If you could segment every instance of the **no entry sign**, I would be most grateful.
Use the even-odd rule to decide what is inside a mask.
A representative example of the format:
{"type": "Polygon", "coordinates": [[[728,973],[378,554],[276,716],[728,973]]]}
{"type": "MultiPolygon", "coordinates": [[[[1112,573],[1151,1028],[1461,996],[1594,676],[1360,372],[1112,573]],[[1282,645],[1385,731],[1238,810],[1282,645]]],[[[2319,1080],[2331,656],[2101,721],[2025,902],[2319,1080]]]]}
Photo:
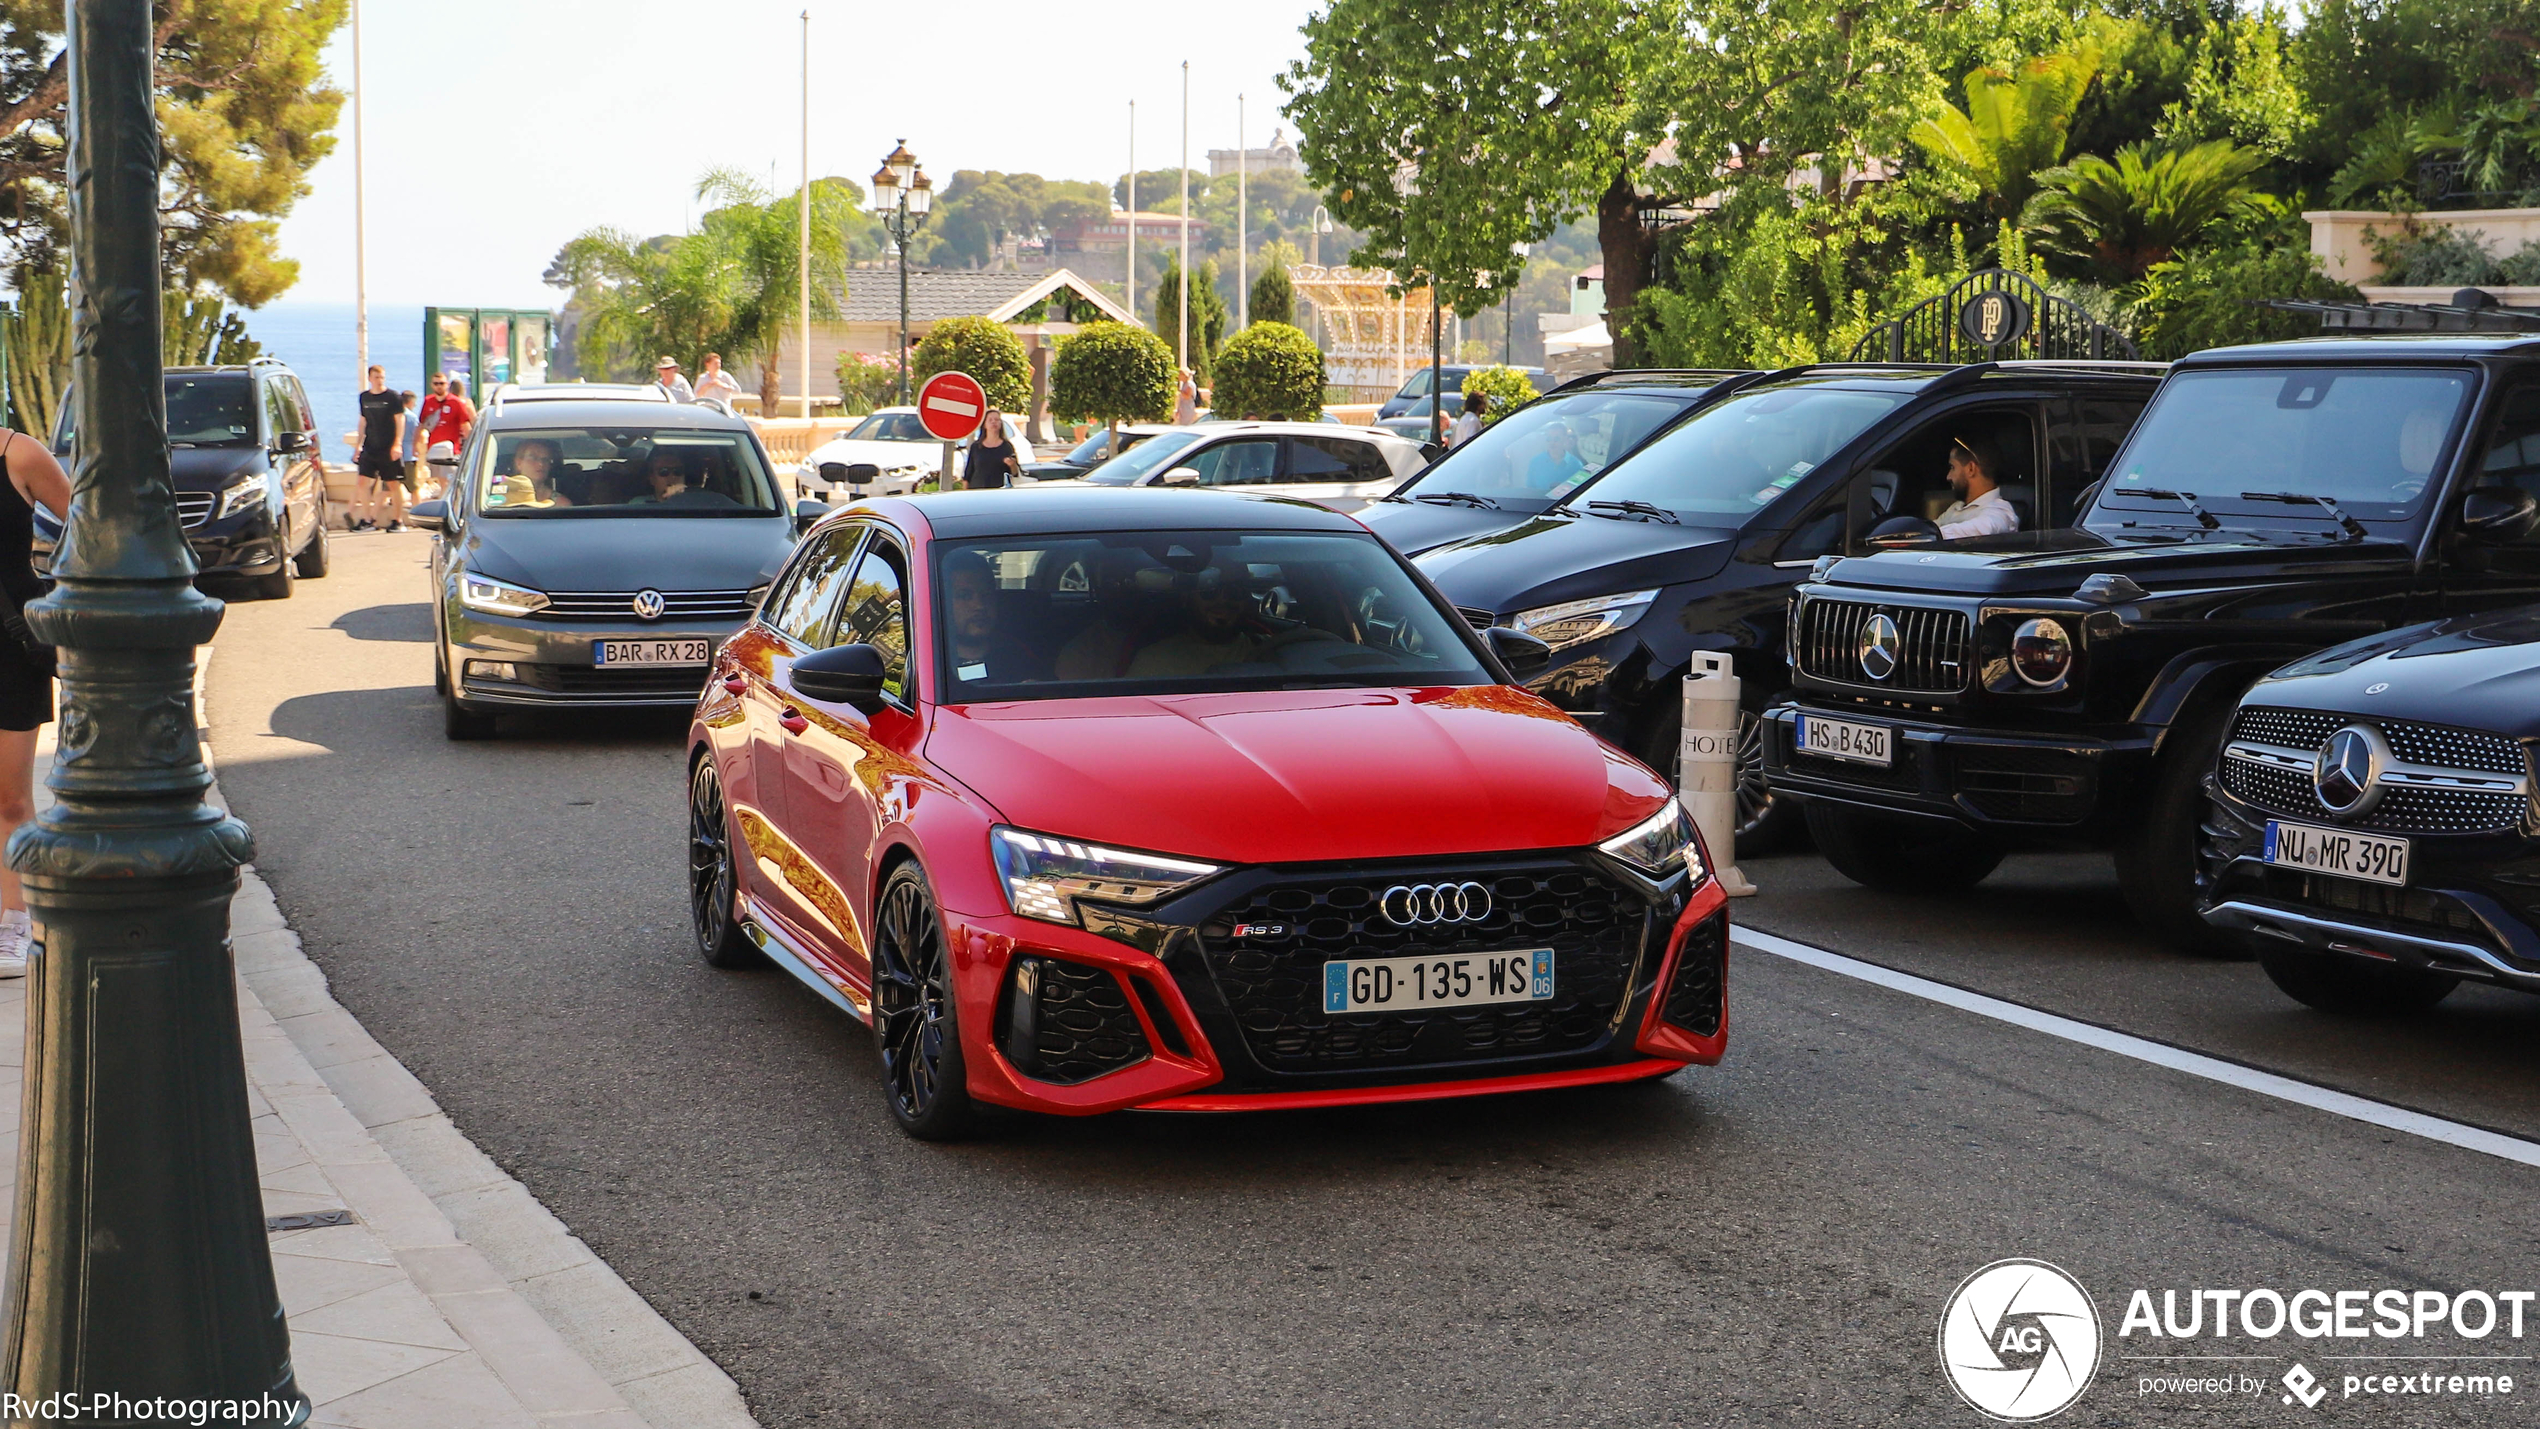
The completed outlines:
{"type": "Polygon", "coordinates": [[[917,405],[921,421],[930,434],[943,441],[957,441],[970,435],[981,425],[986,407],[984,389],[978,381],[960,371],[946,371],[928,379],[919,391],[917,405]]]}

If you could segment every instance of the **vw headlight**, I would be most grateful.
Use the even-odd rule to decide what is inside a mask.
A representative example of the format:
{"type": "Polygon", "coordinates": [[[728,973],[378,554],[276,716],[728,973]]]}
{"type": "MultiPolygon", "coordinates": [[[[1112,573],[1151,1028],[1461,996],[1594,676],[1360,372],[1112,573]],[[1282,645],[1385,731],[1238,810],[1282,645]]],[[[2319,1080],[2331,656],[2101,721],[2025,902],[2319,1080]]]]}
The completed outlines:
{"type": "Polygon", "coordinates": [[[1692,821],[1678,800],[1671,797],[1664,806],[1648,819],[1599,845],[1600,850],[1636,868],[1652,879],[1662,882],[1671,876],[1679,863],[1698,881],[1706,872],[1698,837],[1692,821]]]}
{"type": "Polygon", "coordinates": [[[2073,659],[2073,646],[2069,635],[2058,621],[2044,617],[2025,621],[2015,631],[2011,646],[2011,665],[2020,678],[2031,686],[2052,687],[2060,683],[2070,670],[2073,659]]]}
{"type": "Polygon", "coordinates": [[[262,503],[267,498],[267,485],[262,473],[250,473],[233,486],[226,488],[214,519],[225,519],[237,512],[262,503]]]}
{"type": "Polygon", "coordinates": [[[547,594],[471,572],[461,574],[461,603],[468,609],[496,614],[523,615],[545,608],[550,602],[547,594]]]}
{"type": "Polygon", "coordinates": [[[1655,589],[1620,593],[1517,612],[1510,623],[1515,629],[1541,640],[1554,651],[1588,641],[1632,624],[1647,610],[1659,592],[1655,589]]]}
{"type": "Polygon", "coordinates": [[[1119,849],[1001,826],[990,830],[991,852],[1013,912],[1021,916],[1063,924],[1079,923],[1074,901],[1080,897],[1135,906],[1149,905],[1221,871],[1221,866],[1150,853],[1119,849]]]}

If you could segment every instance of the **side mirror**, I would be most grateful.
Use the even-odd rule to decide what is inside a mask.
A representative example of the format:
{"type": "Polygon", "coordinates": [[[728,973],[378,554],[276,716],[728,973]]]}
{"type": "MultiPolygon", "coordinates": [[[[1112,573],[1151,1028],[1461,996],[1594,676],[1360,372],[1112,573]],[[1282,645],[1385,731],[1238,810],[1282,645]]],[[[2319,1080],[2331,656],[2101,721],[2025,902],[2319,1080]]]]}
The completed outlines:
{"type": "Polygon", "coordinates": [[[887,666],[881,651],[869,644],[849,644],[815,652],[792,663],[787,682],[797,694],[823,703],[844,703],[871,716],[886,705],[882,690],[887,666]]]}
{"type": "Polygon", "coordinates": [[[794,509],[795,524],[798,534],[806,532],[815,524],[829,514],[830,508],[827,503],[807,498],[797,500],[794,509]]]}
{"type": "Polygon", "coordinates": [[[455,455],[434,455],[427,458],[427,464],[437,467],[454,468],[459,465],[459,458],[455,455]]]}
{"type": "Polygon", "coordinates": [[[1936,544],[1941,538],[1936,524],[1917,516],[1894,516],[1877,524],[1865,537],[1866,545],[1878,550],[1908,549],[1936,544]]]}
{"type": "Polygon", "coordinates": [[[1157,485],[1172,487],[1195,487],[1201,484],[1201,475],[1196,469],[1185,467],[1176,467],[1165,472],[1158,480],[1157,485]]]}
{"type": "Polygon", "coordinates": [[[438,533],[446,528],[448,507],[445,499],[434,499],[417,502],[408,509],[406,520],[417,529],[438,533]]]}
{"type": "Polygon", "coordinates": [[[276,434],[273,450],[279,454],[293,454],[305,452],[311,447],[309,435],[305,430],[284,430],[276,434]]]}
{"type": "Polygon", "coordinates": [[[2520,541],[2540,519],[2540,502],[2531,493],[2516,487],[2491,486],[2472,489],[2464,499],[2459,518],[2459,529],[2464,536],[2484,544],[2504,545],[2520,541]]]}
{"type": "Polygon", "coordinates": [[[1509,627],[1493,626],[1484,632],[1484,639],[1514,680],[1522,684],[1547,670],[1552,662],[1553,652],[1547,642],[1509,627]]]}

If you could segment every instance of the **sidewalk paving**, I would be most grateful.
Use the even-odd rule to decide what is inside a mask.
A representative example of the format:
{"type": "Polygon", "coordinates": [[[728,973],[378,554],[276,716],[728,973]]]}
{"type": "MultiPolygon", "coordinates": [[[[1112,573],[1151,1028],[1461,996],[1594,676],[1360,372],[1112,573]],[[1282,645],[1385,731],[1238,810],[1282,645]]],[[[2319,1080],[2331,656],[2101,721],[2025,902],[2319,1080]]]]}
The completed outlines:
{"type": "MultiPolygon", "coordinates": [[[[349,1211],[351,1222],[276,1232],[269,1238],[300,1386],[316,1404],[312,1424],[369,1429],[757,1429],[734,1384],[523,1188],[467,1141],[418,1082],[329,995],[324,974],[305,956],[268,888],[250,867],[231,909],[249,1100],[267,1217],[349,1211]]],[[[0,981],[0,1143],[9,1150],[1,1192],[14,1201],[24,1068],[26,980],[0,981]]],[[[43,782],[53,750],[48,726],[38,752],[38,807],[52,802],[43,782]]],[[[0,1264],[13,1228],[0,1218],[0,1264]]]]}

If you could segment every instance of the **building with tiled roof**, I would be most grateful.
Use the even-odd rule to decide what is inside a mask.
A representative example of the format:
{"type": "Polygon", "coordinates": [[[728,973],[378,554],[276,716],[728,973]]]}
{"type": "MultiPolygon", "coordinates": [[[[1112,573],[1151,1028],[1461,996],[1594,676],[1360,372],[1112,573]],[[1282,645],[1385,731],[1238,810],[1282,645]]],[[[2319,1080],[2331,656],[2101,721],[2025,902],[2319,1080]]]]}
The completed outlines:
{"type": "MultiPolygon", "coordinates": [[[[1133,321],[1131,314],[1116,300],[1067,268],[1041,273],[1009,271],[911,269],[908,275],[910,343],[921,341],[937,322],[951,317],[985,316],[1009,326],[1029,349],[1045,348],[1087,323],[1100,320],[1133,321]]],[[[843,321],[811,324],[812,390],[814,397],[837,397],[836,362],[841,351],[889,357],[899,340],[899,275],[895,265],[858,266],[849,273],[843,321]]],[[[786,327],[777,361],[788,399],[798,398],[797,328],[786,327]]]]}

